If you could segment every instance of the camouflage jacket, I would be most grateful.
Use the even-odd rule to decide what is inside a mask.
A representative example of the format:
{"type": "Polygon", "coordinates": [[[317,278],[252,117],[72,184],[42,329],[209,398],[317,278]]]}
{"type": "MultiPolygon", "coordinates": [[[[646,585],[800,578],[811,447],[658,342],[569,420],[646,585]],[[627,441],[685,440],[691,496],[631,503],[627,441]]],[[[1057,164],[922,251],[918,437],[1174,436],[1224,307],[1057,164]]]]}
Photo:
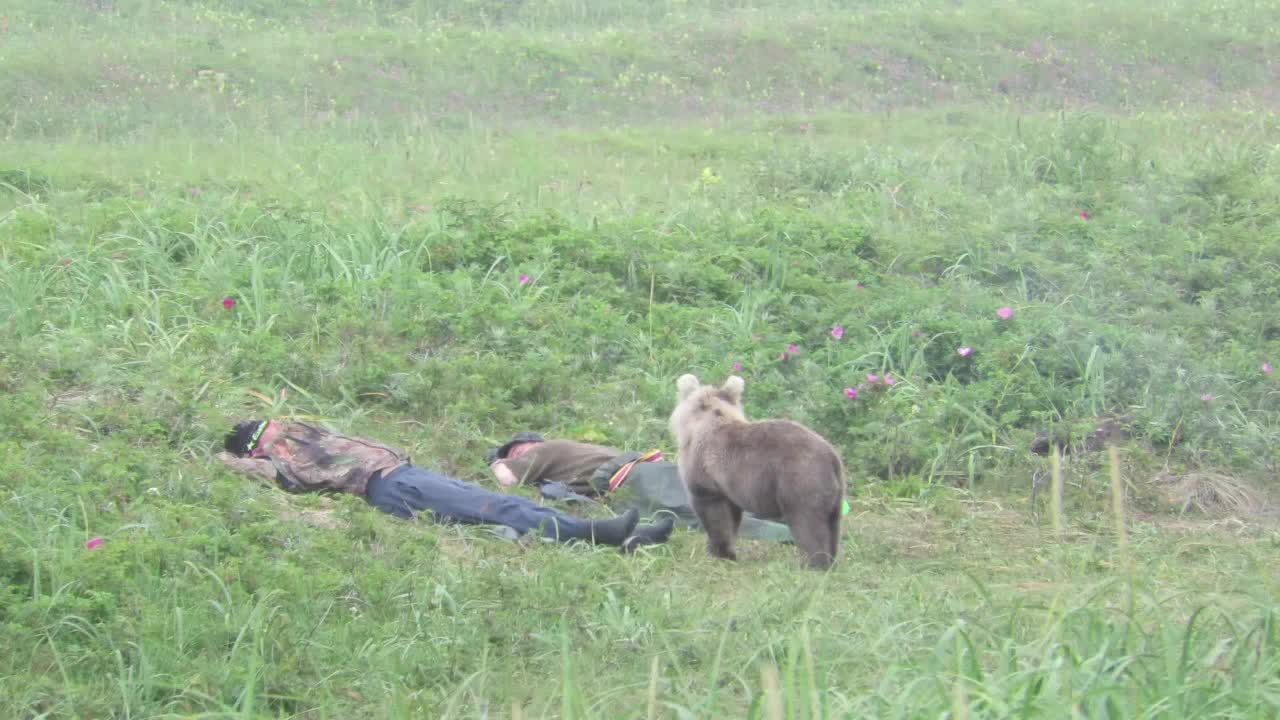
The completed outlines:
{"type": "Polygon", "coordinates": [[[403,452],[367,439],[345,436],[301,422],[284,423],[282,444],[286,446],[284,453],[277,447],[268,448],[266,458],[238,458],[224,452],[217,456],[232,469],[242,473],[258,475],[273,481],[288,492],[343,492],[364,495],[369,481],[375,473],[381,471],[386,474],[410,461],[403,452]]]}

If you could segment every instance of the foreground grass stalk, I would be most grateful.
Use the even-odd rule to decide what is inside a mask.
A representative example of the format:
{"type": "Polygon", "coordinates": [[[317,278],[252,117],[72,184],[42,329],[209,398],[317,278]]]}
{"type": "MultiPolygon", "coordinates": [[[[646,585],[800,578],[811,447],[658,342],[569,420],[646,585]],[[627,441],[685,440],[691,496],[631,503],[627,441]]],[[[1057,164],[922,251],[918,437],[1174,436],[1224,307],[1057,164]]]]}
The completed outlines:
{"type": "Polygon", "coordinates": [[[969,716],[969,704],[967,690],[965,686],[966,678],[964,667],[964,660],[966,649],[962,640],[961,632],[957,632],[954,639],[955,647],[955,658],[956,664],[952,697],[951,717],[955,720],[967,720],[969,716]]]}
{"type": "Polygon", "coordinates": [[[782,720],[784,716],[784,708],[778,668],[774,663],[765,663],[761,670],[761,682],[764,698],[764,715],[767,720],[782,720]]]}
{"type": "Polygon", "coordinates": [[[649,720],[656,720],[657,716],[657,705],[658,685],[660,669],[660,659],[656,654],[651,660],[649,677],[647,710],[646,717],[649,720]]]}
{"type": "Polygon", "coordinates": [[[1119,449],[1112,443],[1108,448],[1111,494],[1111,502],[1117,547],[1123,555],[1127,554],[1127,536],[1125,502],[1125,490],[1120,468],[1119,449]]]}
{"type": "Polygon", "coordinates": [[[807,680],[807,687],[810,707],[809,718],[819,718],[824,715],[818,688],[813,649],[810,635],[809,626],[807,622],[802,628],[802,642],[807,680]]]}
{"type": "Polygon", "coordinates": [[[1060,447],[1056,443],[1052,445],[1051,460],[1051,499],[1050,497],[1052,524],[1055,537],[1059,542],[1063,539],[1064,531],[1063,508],[1063,485],[1061,455],[1060,447]]]}

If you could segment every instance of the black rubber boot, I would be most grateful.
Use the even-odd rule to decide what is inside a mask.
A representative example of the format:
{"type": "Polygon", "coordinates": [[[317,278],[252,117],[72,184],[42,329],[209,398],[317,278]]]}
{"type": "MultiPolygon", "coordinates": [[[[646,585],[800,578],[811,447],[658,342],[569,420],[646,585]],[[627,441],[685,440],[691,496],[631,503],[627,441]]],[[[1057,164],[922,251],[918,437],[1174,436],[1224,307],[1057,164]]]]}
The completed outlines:
{"type": "Polygon", "coordinates": [[[656,523],[636,528],[633,534],[624,541],[621,548],[624,553],[629,553],[643,545],[654,545],[664,543],[669,539],[674,527],[675,516],[670,513],[663,513],[662,519],[656,523]]]}
{"type": "Polygon", "coordinates": [[[607,520],[590,521],[591,541],[596,544],[619,546],[632,534],[638,522],[639,516],[638,510],[632,509],[621,516],[607,520]]]}

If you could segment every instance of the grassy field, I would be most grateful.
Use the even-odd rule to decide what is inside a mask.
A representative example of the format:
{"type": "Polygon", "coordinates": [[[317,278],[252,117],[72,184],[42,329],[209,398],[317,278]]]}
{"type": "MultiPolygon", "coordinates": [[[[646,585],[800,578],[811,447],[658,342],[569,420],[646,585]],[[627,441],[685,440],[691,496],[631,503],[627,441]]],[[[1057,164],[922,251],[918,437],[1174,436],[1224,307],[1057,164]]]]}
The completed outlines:
{"type": "Polygon", "coordinates": [[[1280,453],[1280,120],[1280,1],[1105,3],[842,0],[440,0],[75,0],[9,0],[0,11],[0,699],[0,718],[987,718],[1265,718],[1280,715],[1280,530],[1272,512],[1280,453]],[[486,530],[400,522],[351,497],[291,496],[226,472],[212,457],[236,418],[297,414],[408,449],[418,464],[491,485],[482,453],[518,430],[670,452],[666,423],[681,372],[719,381],[738,366],[751,417],[788,416],[817,428],[844,454],[854,494],[839,562],[829,574],[801,570],[791,548],[744,543],[738,564],[711,561],[695,532],[629,557],[604,549],[506,542],[486,530]],[[1064,522],[1055,529],[1048,460],[1028,449],[1038,434],[1066,444],[1064,522]],[[1101,421],[1124,429],[1115,467],[1088,439],[1101,421]],[[1125,490],[1124,543],[1110,504],[1113,468],[1125,490]]]}

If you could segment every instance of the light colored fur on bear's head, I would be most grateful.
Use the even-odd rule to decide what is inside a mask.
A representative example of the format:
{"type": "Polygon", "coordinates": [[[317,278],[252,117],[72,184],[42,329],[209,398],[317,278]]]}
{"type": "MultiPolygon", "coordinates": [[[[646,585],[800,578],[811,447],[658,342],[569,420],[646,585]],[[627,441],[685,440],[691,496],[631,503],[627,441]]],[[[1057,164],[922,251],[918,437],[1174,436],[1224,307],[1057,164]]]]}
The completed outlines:
{"type": "Polygon", "coordinates": [[[686,447],[693,442],[696,435],[723,424],[746,422],[742,404],[742,398],[745,386],[744,380],[738,376],[730,376],[721,386],[703,385],[693,374],[685,374],[677,380],[677,402],[670,419],[672,433],[681,447],[686,447]]]}

